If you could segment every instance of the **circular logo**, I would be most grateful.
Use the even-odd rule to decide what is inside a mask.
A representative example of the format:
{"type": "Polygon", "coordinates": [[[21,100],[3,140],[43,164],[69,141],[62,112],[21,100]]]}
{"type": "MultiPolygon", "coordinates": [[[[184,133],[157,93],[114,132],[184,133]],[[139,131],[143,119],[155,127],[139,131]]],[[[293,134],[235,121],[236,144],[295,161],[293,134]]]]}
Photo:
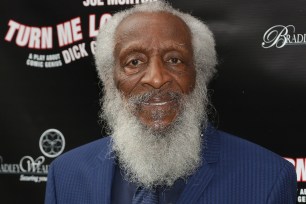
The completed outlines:
{"type": "Polygon", "coordinates": [[[46,156],[50,158],[54,158],[60,155],[63,151],[65,147],[65,139],[63,135],[59,130],[55,129],[47,129],[41,136],[39,142],[39,146],[42,153],[46,156]]]}

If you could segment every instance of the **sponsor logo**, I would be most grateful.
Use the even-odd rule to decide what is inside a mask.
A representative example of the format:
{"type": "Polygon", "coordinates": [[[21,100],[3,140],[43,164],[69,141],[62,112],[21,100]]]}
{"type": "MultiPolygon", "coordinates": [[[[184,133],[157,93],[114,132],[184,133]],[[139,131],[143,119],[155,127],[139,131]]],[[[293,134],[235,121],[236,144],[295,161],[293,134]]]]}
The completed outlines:
{"type": "Polygon", "coordinates": [[[50,158],[54,158],[58,156],[64,151],[65,145],[65,139],[62,133],[59,131],[55,129],[48,129],[50,130],[46,130],[41,136],[39,142],[39,146],[42,153],[46,156],[50,158]]]}
{"type": "MultiPolygon", "coordinates": [[[[36,158],[28,155],[22,157],[18,163],[5,163],[5,162],[2,156],[0,156],[0,174],[12,174],[19,175],[19,180],[21,181],[34,182],[38,183],[47,181],[47,177],[49,166],[49,164],[46,164],[44,156],[39,156],[36,158]]],[[[39,146],[42,153],[46,156],[50,158],[54,158],[60,155],[63,151],[65,147],[65,139],[63,135],[59,130],[53,129],[49,129],[44,132],[41,136],[39,142],[39,146]]]]}
{"type": "Polygon", "coordinates": [[[282,48],[286,46],[293,45],[306,45],[306,34],[296,33],[296,30],[294,25],[286,25],[288,26],[280,25],[275,25],[270,28],[264,33],[263,38],[262,47],[265,48],[270,48],[274,47],[278,48],[282,48]]]}

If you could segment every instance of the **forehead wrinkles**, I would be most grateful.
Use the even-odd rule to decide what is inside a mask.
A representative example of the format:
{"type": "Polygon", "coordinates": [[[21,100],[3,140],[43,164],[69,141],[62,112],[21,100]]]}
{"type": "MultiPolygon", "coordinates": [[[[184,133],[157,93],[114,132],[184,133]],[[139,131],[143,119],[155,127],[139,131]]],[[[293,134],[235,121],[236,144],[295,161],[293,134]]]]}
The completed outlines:
{"type": "MultiPolygon", "coordinates": [[[[162,19],[158,20],[153,18],[143,18],[139,17],[125,23],[126,22],[122,22],[118,27],[115,33],[115,39],[118,40],[123,40],[127,38],[128,37],[132,37],[136,38],[140,36],[138,36],[132,35],[140,31],[142,35],[145,36],[151,32],[158,34],[156,37],[160,37],[158,36],[164,37],[168,36],[177,37],[187,40],[192,37],[191,36],[190,31],[186,24],[182,24],[185,22],[175,21],[167,21],[167,19],[162,19]]],[[[180,20],[181,19],[174,17],[178,20],[180,20]]]]}
{"type": "Polygon", "coordinates": [[[131,41],[139,39],[139,38],[146,39],[148,42],[156,40],[161,40],[170,39],[178,41],[177,45],[178,44],[191,44],[191,33],[189,28],[183,20],[176,16],[172,14],[164,12],[157,12],[153,13],[143,12],[139,12],[130,15],[121,22],[118,26],[115,33],[115,44],[125,43],[131,41]],[[154,33],[154,35],[151,34],[154,33]]]}
{"type": "Polygon", "coordinates": [[[124,38],[132,33],[143,30],[142,35],[148,34],[149,31],[157,32],[162,35],[169,35],[178,36],[182,37],[182,31],[186,36],[191,37],[191,33],[189,28],[186,24],[181,18],[170,13],[164,12],[138,12],[132,14],[128,16],[119,23],[115,32],[116,40],[119,40],[119,38],[124,38]],[[153,29],[157,27],[159,29],[153,29]]]}

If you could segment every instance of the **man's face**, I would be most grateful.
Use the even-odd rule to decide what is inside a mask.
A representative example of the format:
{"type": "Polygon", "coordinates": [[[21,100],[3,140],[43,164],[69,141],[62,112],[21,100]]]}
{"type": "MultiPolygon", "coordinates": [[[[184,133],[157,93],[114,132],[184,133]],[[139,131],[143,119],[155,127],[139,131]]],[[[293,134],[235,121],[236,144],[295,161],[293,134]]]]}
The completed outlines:
{"type": "Polygon", "coordinates": [[[168,126],[176,119],[182,108],[181,103],[182,96],[188,94],[194,89],[195,83],[195,69],[193,63],[193,55],[190,32],[185,23],[179,18],[167,13],[137,13],[129,16],[120,23],[117,29],[115,38],[116,42],[114,55],[115,59],[115,65],[114,78],[116,86],[120,92],[122,92],[126,100],[132,101],[135,105],[134,114],[144,125],[154,130],[160,130],[168,126]]]}

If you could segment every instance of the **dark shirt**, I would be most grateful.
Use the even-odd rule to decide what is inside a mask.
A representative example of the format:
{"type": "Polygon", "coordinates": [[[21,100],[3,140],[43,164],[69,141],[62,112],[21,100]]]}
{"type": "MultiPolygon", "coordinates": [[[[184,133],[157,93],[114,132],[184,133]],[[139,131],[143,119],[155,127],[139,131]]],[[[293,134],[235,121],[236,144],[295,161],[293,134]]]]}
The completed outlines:
{"type": "MultiPolygon", "coordinates": [[[[111,202],[113,204],[130,204],[137,189],[137,186],[133,183],[128,182],[124,177],[124,176],[117,164],[116,164],[115,169],[114,177],[112,185],[111,202]]],[[[175,204],[179,198],[187,182],[182,179],[178,179],[174,184],[173,186],[169,187],[157,187],[157,189],[159,196],[159,204],[175,204]]]]}

